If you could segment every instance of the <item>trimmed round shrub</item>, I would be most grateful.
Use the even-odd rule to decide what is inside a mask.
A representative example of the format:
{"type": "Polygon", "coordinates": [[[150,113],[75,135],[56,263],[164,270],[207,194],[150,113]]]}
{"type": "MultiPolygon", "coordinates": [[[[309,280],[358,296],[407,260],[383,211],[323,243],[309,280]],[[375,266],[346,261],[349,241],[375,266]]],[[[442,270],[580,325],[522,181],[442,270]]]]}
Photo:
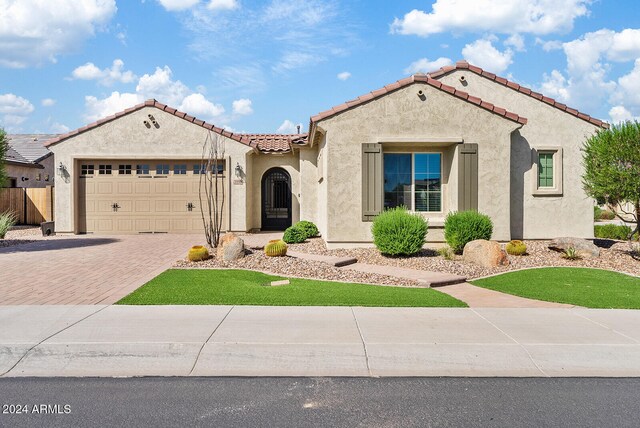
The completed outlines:
{"type": "Polygon", "coordinates": [[[283,241],[288,244],[303,243],[306,239],[306,235],[304,231],[294,226],[291,226],[285,230],[283,237],[283,241]]]}
{"type": "Polygon", "coordinates": [[[209,258],[209,253],[207,248],[203,246],[197,245],[199,246],[193,246],[189,251],[187,256],[188,260],[194,262],[201,261],[205,260],[209,258]]]}
{"type": "Polygon", "coordinates": [[[453,212],[448,214],[445,220],[444,231],[445,239],[454,252],[458,254],[462,253],[465,245],[472,241],[481,239],[490,240],[493,232],[493,224],[489,216],[473,211],[462,211],[460,212],[453,212]]]}
{"type": "Polygon", "coordinates": [[[513,240],[508,243],[507,243],[505,247],[505,251],[510,255],[518,256],[525,255],[527,251],[527,247],[525,243],[520,240],[513,240]]]}
{"type": "Polygon", "coordinates": [[[272,240],[265,246],[264,250],[265,254],[270,257],[279,257],[286,256],[287,250],[287,244],[282,240],[272,240]]]}
{"type": "Polygon", "coordinates": [[[319,234],[319,230],[315,224],[309,221],[300,221],[296,223],[294,227],[301,229],[305,234],[307,239],[308,238],[314,237],[319,234]]]}
{"type": "Polygon", "coordinates": [[[392,209],[386,210],[375,218],[372,227],[372,232],[374,239],[374,243],[378,249],[382,254],[394,256],[405,255],[412,255],[420,251],[425,243],[425,239],[428,229],[428,223],[423,217],[418,214],[411,214],[403,207],[398,207],[392,209]]]}

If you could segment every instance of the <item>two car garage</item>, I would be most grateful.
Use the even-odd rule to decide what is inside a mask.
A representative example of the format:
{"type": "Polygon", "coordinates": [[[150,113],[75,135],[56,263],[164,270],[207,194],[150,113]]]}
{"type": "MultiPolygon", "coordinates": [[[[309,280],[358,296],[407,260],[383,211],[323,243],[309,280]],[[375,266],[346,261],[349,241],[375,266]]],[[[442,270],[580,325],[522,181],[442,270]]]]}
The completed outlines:
{"type": "MultiPolygon", "coordinates": [[[[201,177],[200,170],[201,160],[109,160],[92,159],[85,161],[79,161],[76,169],[78,213],[78,233],[124,234],[139,233],[188,233],[201,232],[203,228],[201,213],[199,192],[201,177]]],[[[227,181],[224,175],[224,169],[220,163],[219,171],[225,179],[220,181],[218,188],[220,196],[227,181]]],[[[223,229],[226,229],[227,219],[225,206],[223,212],[223,229]]]]}

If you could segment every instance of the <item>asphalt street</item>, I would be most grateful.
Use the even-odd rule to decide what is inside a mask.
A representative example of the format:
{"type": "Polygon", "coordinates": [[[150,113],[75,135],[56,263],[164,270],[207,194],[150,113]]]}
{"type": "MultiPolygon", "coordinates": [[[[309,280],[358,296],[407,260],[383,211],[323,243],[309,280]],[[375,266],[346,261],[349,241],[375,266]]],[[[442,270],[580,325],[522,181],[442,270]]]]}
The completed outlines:
{"type": "Polygon", "coordinates": [[[636,427],[640,418],[640,379],[574,378],[280,378],[0,378],[0,427],[136,426],[295,427],[331,426],[366,427],[545,427],[552,426],[575,427],[636,427]],[[26,413],[16,414],[18,406],[27,409],[26,413]]]}

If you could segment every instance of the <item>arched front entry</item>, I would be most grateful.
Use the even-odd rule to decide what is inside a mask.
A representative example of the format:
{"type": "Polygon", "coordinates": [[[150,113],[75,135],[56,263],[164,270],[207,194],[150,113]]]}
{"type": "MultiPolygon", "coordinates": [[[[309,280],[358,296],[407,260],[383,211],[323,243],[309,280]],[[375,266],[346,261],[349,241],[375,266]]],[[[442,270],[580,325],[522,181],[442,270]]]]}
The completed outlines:
{"type": "Polygon", "coordinates": [[[262,182],[262,192],[261,203],[262,215],[261,230],[284,230],[292,225],[292,203],[291,178],[288,172],[281,168],[271,168],[263,175],[262,182]]]}

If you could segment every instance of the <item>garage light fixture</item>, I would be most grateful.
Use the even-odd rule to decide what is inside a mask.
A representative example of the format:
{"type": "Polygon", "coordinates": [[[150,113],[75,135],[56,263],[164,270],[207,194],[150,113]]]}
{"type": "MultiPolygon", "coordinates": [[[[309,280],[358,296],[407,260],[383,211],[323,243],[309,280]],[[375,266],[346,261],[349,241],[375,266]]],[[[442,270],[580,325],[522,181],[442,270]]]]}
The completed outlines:
{"type": "Polygon", "coordinates": [[[243,172],[242,166],[238,162],[235,168],[235,173],[236,177],[241,178],[242,178],[243,172]]]}
{"type": "Polygon", "coordinates": [[[57,169],[60,176],[60,177],[64,178],[67,174],[67,169],[65,165],[61,162],[60,162],[58,167],[57,169]]]}

